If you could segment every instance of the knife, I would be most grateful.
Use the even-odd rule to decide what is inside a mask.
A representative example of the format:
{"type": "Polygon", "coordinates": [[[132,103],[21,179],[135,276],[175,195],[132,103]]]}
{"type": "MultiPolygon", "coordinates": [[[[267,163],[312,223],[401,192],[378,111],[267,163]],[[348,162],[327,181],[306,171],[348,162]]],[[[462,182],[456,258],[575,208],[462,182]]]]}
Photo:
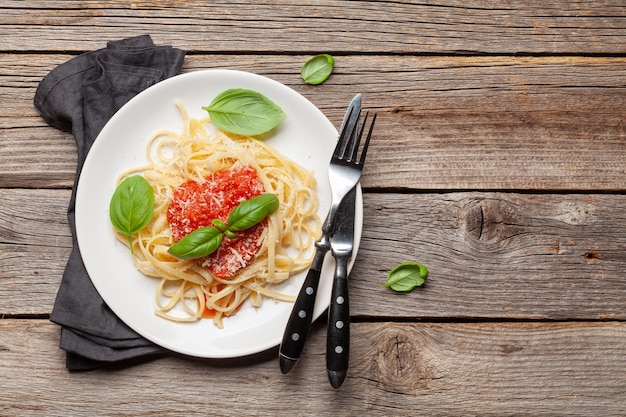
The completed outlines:
{"type": "Polygon", "coordinates": [[[340,387],[346,378],[349,363],[350,323],[348,288],[348,264],[351,260],[353,251],[356,190],[355,186],[344,199],[340,207],[335,230],[331,238],[331,246],[332,254],[335,259],[335,269],[330,306],[328,316],[326,361],[328,377],[332,387],[336,389],[340,387]]]}
{"type": "MultiPolygon", "coordinates": [[[[288,321],[279,350],[279,362],[281,371],[284,375],[293,369],[301,355],[307,337],[310,330],[321,272],[325,257],[330,247],[329,238],[334,230],[336,219],[328,218],[331,214],[330,212],[323,224],[332,226],[332,230],[325,230],[321,237],[315,244],[316,250],[313,261],[298,295],[288,321]]],[[[353,131],[358,120],[361,107],[361,95],[357,94],[349,104],[340,129],[340,138],[353,131]]]]}

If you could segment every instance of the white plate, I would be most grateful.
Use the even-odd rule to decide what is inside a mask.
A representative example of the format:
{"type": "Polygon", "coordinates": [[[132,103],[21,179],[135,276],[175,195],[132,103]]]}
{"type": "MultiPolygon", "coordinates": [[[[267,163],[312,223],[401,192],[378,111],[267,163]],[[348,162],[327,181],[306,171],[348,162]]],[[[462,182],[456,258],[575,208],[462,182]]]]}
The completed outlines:
{"type": "MultiPolygon", "coordinates": [[[[303,166],[314,170],[320,199],[319,214],[323,220],[330,206],[330,192],[327,173],[329,163],[337,138],[337,130],[321,111],[305,98],[287,86],[268,78],[246,72],[227,70],[203,70],[173,77],[150,87],[132,99],[113,116],[101,132],[87,156],[78,184],[76,202],[76,224],[78,243],[86,268],[96,288],[109,307],[129,326],[144,337],[165,348],[187,355],[209,358],[239,357],[260,352],[279,345],[293,304],[266,299],[258,309],[247,303],[235,316],[224,319],[224,329],[217,329],[209,319],[190,323],[175,323],[156,316],[154,300],[157,280],[143,275],[134,268],[128,248],[116,240],[109,218],[108,208],[117,176],[126,169],[144,165],[146,141],[155,131],[163,129],[182,131],[183,120],[173,101],[180,100],[193,118],[207,115],[201,107],[209,104],[216,95],[229,88],[246,88],[255,90],[269,97],[285,111],[286,118],[266,141],[286,155],[303,166]]],[[[334,262],[328,254],[324,267],[314,313],[315,318],[319,317],[329,305],[334,262]]],[[[360,187],[357,194],[354,255],[358,250],[362,228],[362,197],[360,187]]],[[[296,295],[307,273],[305,272],[291,278],[278,289],[296,295]]]]}

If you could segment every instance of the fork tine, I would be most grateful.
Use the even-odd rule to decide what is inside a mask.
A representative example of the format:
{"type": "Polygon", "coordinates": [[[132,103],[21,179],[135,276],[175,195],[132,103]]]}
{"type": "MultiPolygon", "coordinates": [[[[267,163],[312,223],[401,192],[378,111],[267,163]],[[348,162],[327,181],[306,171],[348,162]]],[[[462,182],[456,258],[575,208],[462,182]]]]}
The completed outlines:
{"type": "Polygon", "coordinates": [[[356,161],[359,147],[363,131],[363,128],[366,124],[369,113],[367,110],[364,118],[362,124],[357,118],[354,131],[350,141],[350,147],[349,151],[346,156],[346,161],[351,162],[356,161]]]}
{"type": "MultiPolygon", "coordinates": [[[[340,137],[338,138],[338,142],[333,153],[333,158],[337,158],[342,159],[344,156],[347,148],[352,136],[352,132],[354,131],[354,127],[351,129],[345,129],[344,130],[342,126],[340,137]]],[[[355,109],[354,108],[350,108],[348,113],[345,118],[346,122],[352,117],[352,114],[355,109]]]]}
{"type": "Polygon", "coordinates": [[[352,125],[348,130],[347,135],[347,140],[344,147],[342,153],[341,158],[345,160],[350,161],[356,144],[357,150],[360,139],[359,126],[359,122],[361,115],[361,111],[359,108],[352,125]]]}
{"type": "MultiPolygon", "coordinates": [[[[369,129],[367,137],[363,146],[363,148],[360,159],[358,163],[362,166],[364,164],[366,155],[370,141],[373,130],[377,115],[377,113],[374,113],[369,129]]],[[[363,126],[365,126],[365,122],[364,120],[363,126]]],[[[367,113],[366,116],[365,121],[367,118],[367,113]]]]}

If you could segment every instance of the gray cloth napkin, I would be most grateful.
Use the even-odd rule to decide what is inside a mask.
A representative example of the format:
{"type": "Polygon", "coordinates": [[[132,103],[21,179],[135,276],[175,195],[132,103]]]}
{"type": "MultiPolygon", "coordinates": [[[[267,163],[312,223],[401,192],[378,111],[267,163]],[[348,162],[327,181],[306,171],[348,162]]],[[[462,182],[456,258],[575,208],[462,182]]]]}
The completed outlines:
{"type": "Polygon", "coordinates": [[[91,282],[81,258],[76,239],[74,214],[76,185],[87,153],[99,133],[111,116],[135,95],[150,86],[179,72],[184,59],[185,51],[167,46],[154,45],[150,36],[146,35],[110,42],[105,48],[82,54],[55,68],[42,80],[37,89],[33,103],[49,125],[72,133],[77,143],[78,155],[77,173],[68,210],[68,217],[73,239],[73,247],[61,283],[50,319],[61,326],[60,347],[66,351],[66,367],[71,370],[87,370],[109,364],[130,364],[160,356],[166,351],[140,336],[122,322],[106,305],[91,282]]]}

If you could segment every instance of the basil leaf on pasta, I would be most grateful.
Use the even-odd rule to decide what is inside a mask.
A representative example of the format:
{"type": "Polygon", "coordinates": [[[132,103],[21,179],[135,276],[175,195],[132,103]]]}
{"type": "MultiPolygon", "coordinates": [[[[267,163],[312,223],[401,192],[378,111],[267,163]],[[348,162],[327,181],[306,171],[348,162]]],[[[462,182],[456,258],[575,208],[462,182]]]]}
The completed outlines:
{"type": "Polygon", "coordinates": [[[129,238],[142,229],[150,222],[154,211],[154,193],[152,188],[146,179],[138,174],[124,179],[115,190],[110,202],[109,212],[110,219],[115,229],[129,238]]]}
{"type": "Polygon", "coordinates": [[[209,255],[219,248],[223,238],[221,231],[214,227],[202,227],[185,236],[168,249],[169,253],[181,259],[187,260],[200,258],[209,255]]]}
{"type": "Polygon", "coordinates": [[[182,238],[168,249],[169,253],[181,259],[187,260],[200,258],[209,255],[217,250],[222,242],[224,233],[228,238],[235,238],[238,236],[233,232],[239,232],[247,229],[259,223],[266,217],[277,209],[279,205],[279,201],[276,195],[267,193],[269,194],[262,194],[251,199],[243,201],[230,213],[227,225],[218,219],[213,220],[214,227],[201,227],[190,233],[182,238]]]}
{"type": "Polygon", "coordinates": [[[274,128],[285,118],[285,114],[279,106],[261,93],[252,90],[244,89],[230,89],[221,93],[207,106],[202,107],[210,114],[212,123],[221,130],[232,133],[249,136],[256,136],[267,132],[274,128]]]}
{"type": "Polygon", "coordinates": [[[228,228],[232,231],[241,231],[249,228],[257,224],[270,214],[277,210],[279,206],[279,201],[276,195],[270,193],[266,193],[245,201],[238,205],[230,214],[228,220],[228,228]]]}

